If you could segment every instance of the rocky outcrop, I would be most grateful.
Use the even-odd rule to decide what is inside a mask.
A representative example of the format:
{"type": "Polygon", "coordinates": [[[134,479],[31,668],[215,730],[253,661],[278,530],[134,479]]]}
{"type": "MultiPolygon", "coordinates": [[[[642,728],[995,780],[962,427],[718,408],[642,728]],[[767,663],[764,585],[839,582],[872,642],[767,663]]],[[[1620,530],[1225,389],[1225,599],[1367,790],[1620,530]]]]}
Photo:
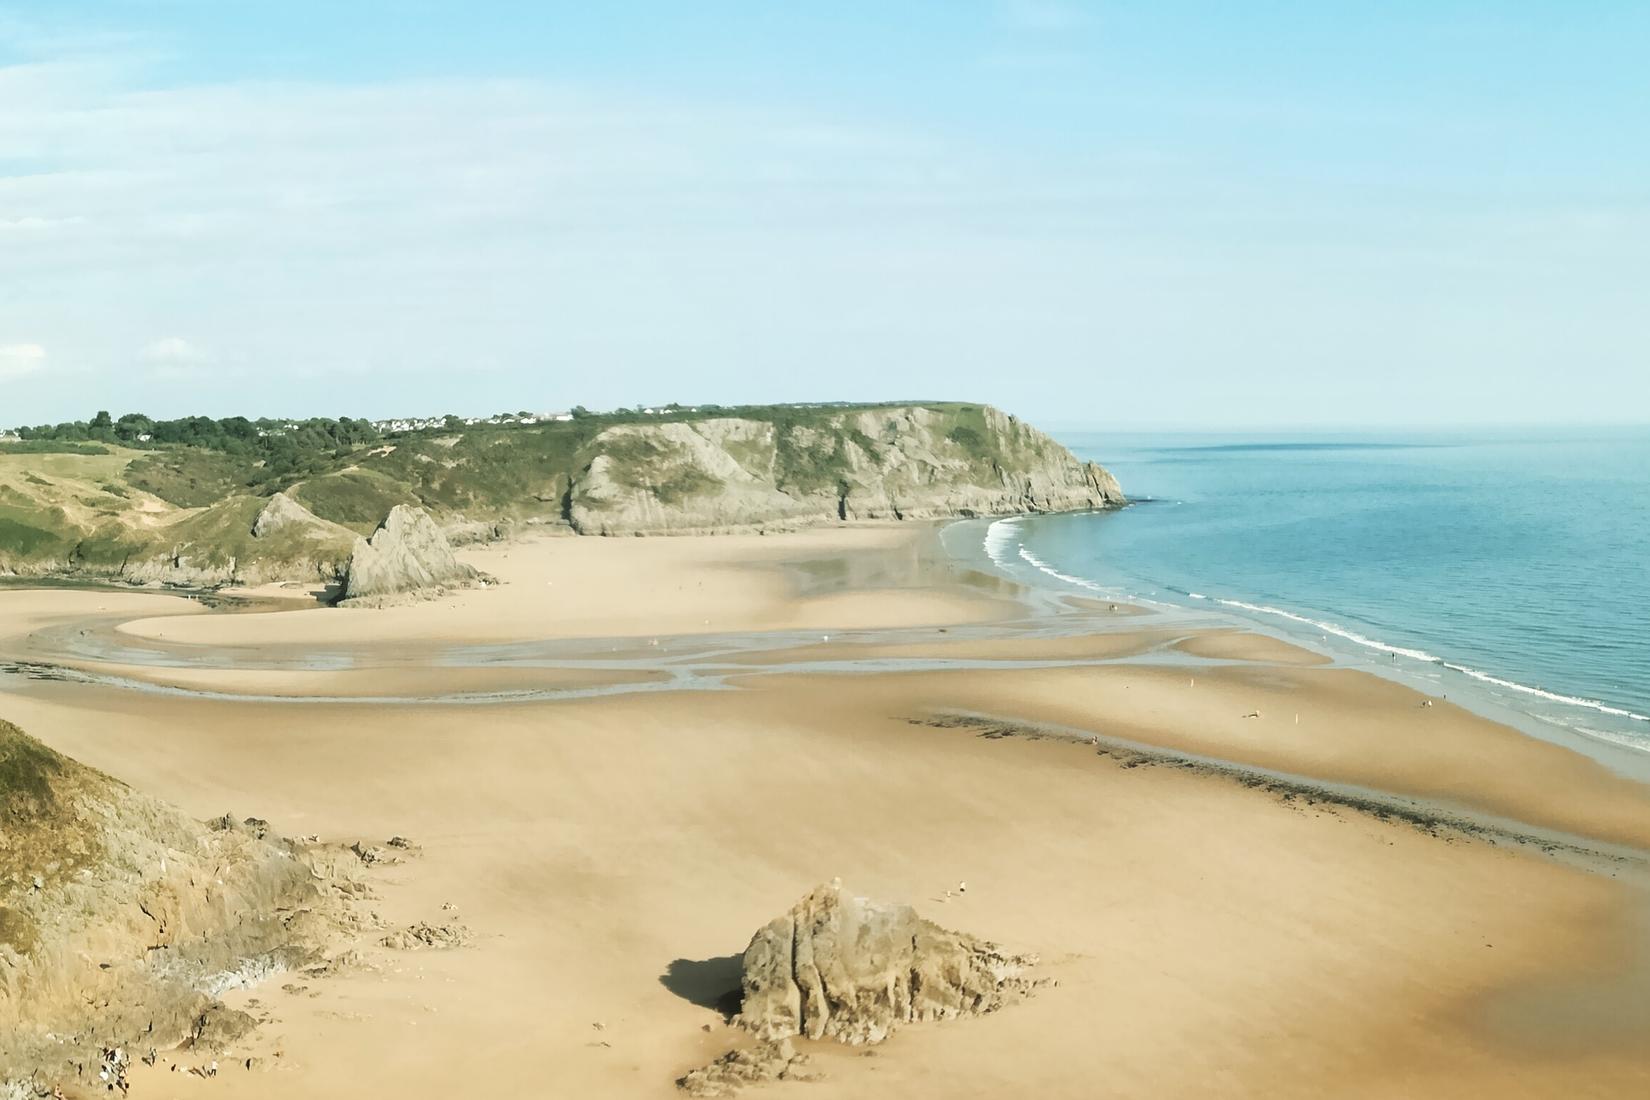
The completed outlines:
{"type": "Polygon", "coordinates": [[[296,529],[302,531],[309,531],[323,528],[327,525],[306,508],[284,492],[278,492],[271,497],[255,518],[251,528],[252,535],[257,538],[264,538],[282,529],[296,529]]]}
{"type": "Polygon", "coordinates": [[[357,539],[345,572],[340,602],[362,606],[437,596],[450,588],[470,586],[482,578],[475,569],[457,560],[443,532],[424,510],[406,505],[395,506],[370,539],[357,539]]]}
{"type": "Polygon", "coordinates": [[[683,1078],[680,1086],[692,1095],[727,1095],[743,1082],[798,1075],[792,1038],[827,1039],[854,1045],[882,1042],[903,1024],[991,1013],[1043,984],[1026,973],[1039,961],[1034,955],[1007,954],[996,945],[923,919],[908,905],[881,903],[850,895],[835,883],[818,887],[754,935],[743,958],[741,1011],[734,1022],[754,1035],[756,1046],[733,1052],[683,1078]]]}
{"type": "Polygon", "coordinates": [[[261,823],[226,819],[204,825],[46,748],[0,721],[0,1097],[19,1082],[33,1082],[44,1096],[54,1084],[105,1090],[97,1079],[106,1051],[190,1045],[205,1052],[230,1039],[246,1022],[216,999],[225,991],[278,972],[323,963],[329,946],[353,924],[349,901],[364,888],[344,870],[346,861],[268,835],[261,823]]]}
{"type": "Polygon", "coordinates": [[[589,464],[570,481],[567,517],[582,534],[686,533],[813,525],[851,520],[924,519],[1095,509],[1123,504],[1122,489],[1106,469],[1079,460],[1050,437],[1014,417],[987,406],[914,406],[840,411],[795,421],[721,418],[610,427],[594,439],[589,464]]]}
{"type": "Polygon", "coordinates": [[[677,1083],[683,1092],[692,1097],[724,1097],[733,1095],[747,1085],[783,1080],[811,1080],[816,1076],[807,1069],[809,1062],[808,1056],[797,1052],[789,1038],[778,1040],[764,1040],[747,1049],[741,1048],[728,1051],[709,1064],[689,1073],[677,1083]]]}
{"type": "Polygon", "coordinates": [[[798,1035],[853,1044],[881,1042],[900,1024],[988,1013],[1034,987],[1024,972],[1038,961],[1035,956],[1005,954],[995,945],[919,918],[911,906],[880,903],[846,894],[839,885],[823,885],[804,897],[787,913],[758,931],[744,955],[740,1024],[764,1040],[798,1035]]]}

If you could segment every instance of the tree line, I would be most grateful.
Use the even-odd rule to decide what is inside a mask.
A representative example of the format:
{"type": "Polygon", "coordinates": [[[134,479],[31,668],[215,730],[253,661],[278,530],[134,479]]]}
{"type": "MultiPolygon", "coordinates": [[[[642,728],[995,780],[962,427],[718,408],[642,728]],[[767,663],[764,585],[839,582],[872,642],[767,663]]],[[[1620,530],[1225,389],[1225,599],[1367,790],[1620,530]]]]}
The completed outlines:
{"type": "Polygon", "coordinates": [[[86,420],[18,428],[18,436],[25,440],[116,443],[133,447],[168,444],[205,448],[233,454],[258,455],[291,447],[306,450],[349,448],[381,439],[383,434],[369,421],[347,417],[294,420],[253,419],[237,416],[218,419],[196,416],[161,421],[137,412],[114,418],[105,410],[86,420]]]}
{"type": "Polygon", "coordinates": [[[377,442],[384,436],[369,420],[349,418],[257,419],[236,416],[217,419],[200,415],[160,421],[138,412],[114,418],[105,410],[86,420],[19,428],[21,440],[66,443],[112,443],[140,449],[179,447],[216,451],[259,465],[264,479],[306,475],[326,469],[330,459],[343,458],[359,445],[377,442]]]}

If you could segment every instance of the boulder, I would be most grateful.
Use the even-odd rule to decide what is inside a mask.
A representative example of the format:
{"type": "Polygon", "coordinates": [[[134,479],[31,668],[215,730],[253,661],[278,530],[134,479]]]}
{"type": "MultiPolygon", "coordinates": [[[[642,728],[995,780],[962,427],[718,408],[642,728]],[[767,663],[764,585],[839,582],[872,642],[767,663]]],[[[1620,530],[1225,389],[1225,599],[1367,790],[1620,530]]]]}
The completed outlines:
{"type": "Polygon", "coordinates": [[[340,602],[358,604],[392,602],[405,599],[433,597],[452,587],[468,587],[482,578],[475,569],[457,560],[443,532],[424,510],[406,505],[396,505],[369,540],[357,538],[346,571],[340,602]]]}
{"type": "Polygon", "coordinates": [[[685,1092],[698,1096],[728,1095],[747,1082],[804,1077],[792,1038],[827,1039],[853,1045],[881,1043],[902,1024],[987,1014],[1030,993],[1045,982],[1027,975],[1038,961],[1036,955],[1004,953],[997,945],[922,919],[909,905],[882,903],[851,895],[835,883],[816,887],[787,913],[759,929],[743,958],[741,1011],[733,1023],[753,1033],[755,1047],[731,1051],[677,1082],[685,1092]]]}
{"type": "Polygon", "coordinates": [[[792,908],[757,932],[744,955],[740,1024],[765,1041],[798,1035],[813,1039],[829,1038],[854,1045],[884,1041],[900,1024],[988,1013],[1036,987],[1024,973],[1037,962],[1036,956],[1006,954],[993,944],[920,918],[909,905],[880,903],[847,894],[835,884],[819,886],[792,908]]]}

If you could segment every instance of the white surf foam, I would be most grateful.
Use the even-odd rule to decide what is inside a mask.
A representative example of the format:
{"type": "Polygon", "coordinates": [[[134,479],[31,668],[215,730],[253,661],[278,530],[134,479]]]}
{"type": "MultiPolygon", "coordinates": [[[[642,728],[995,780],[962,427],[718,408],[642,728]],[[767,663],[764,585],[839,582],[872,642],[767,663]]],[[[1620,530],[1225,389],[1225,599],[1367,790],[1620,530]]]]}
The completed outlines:
{"type": "Polygon", "coordinates": [[[1061,572],[1022,545],[1019,550],[1020,558],[1040,571],[1063,582],[1097,592],[1108,592],[1107,588],[1090,580],[1061,572]]]}
{"type": "Polygon", "coordinates": [[[1446,662],[1440,662],[1446,667],[1480,681],[1506,689],[1538,697],[1562,704],[1590,709],[1604,714],[1641,722],[1650,722],[1650,716],[1607,704],[1601,701],[1561,694],[1503,679],[1475,669],[1446,662]]]}
{"type": "Polygon", "coordinates": [[[989,525],[984,536],[984,549],[993,562],[1000,567],[1005,567],[1012,561],[1011,552],[1017,538],[1017,531],[1020,521],[1018,517],[998,519],[989,525]]]}
{"type": "Polygon", "coordinates": [[[1364,647],[1383,652],[1399,654],[1417,661],[1441,666],[1487,684],[1569,706],[1585,708],[1616,717],[1642,722],[1650,722],[1649,716],[1594,700],[1554,692],[1498,677],[1467,666],[1455,664],[1422,650],[1393,645],[1330,622],[1308,618],[1282,609],[1235,600],[1217,599],[1220,604],[1254,612],[1276,616],[1321,630],[1364,647]]]}
{"type": "Polygon", "coordinates": [[[1441,659],[1424,651],[1392,645],[1326,621],[1314,619],[1285,610],[1273,607],[1226,599],[1216,599],[1216,603],[1258,613],[1271,615],[1312,627],[1368,648],[1384,652],[1400,654],[1419,661],[1442,664],[1441,659]]]}
{"type": "MultiPolygon", "coordinates": [[[[1272,606],[1210,596],[1197,592],[1184,592],[1185,597],[1287,620],[1381,653],[1400,655],[1411,660],[1447,669],[1492,686],[1569,707],[1575,707],[1634,722],[1650,723],[1650,716],[1593,699],[1559,693],[1513,681],[1466,666],[1454,664],[1424,650],[1395,645],[1327,620],[1316,619],[1272,606]]],[[[1148,598],[1061,571],[1019,543],[1019,529],[1024,517],[1012,517],[993,522],[987,529],[984,539],[986,552],[995,564],[1005,569],[1017,559],[1060,582],[1105,595],[1157,606],[1170,606],[1148,598]]],[[[1570,722],[1562,723],[1585,735],[1624,744],[1643,750],[1650,748],[1639,737],[1621,737],[1570,722]]]]}

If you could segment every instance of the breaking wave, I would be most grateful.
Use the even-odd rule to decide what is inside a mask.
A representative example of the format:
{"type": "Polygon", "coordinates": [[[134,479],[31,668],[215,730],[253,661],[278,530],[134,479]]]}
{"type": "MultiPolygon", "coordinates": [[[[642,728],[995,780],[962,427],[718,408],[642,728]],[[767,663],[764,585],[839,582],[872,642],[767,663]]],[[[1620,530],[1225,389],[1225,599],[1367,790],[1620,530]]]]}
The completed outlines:
{"type": "Polygon", "coordinates": [[[1434,664],[1462,674],[1480,682],[1564,705],[1585,708],[1616,717],[1642,722],[1650,722],[1650,716],[1592,699],[1559,693],[1495,676],[1472,667],[1454,663],[1422,650],[1393,645],[1346,628],[1334,623],[1305,617],[1282,609],[1235,600],[1217,599],[1220,604],[1253,612],[1276,616],[1315,628],[1373,650],[1401,655],[1417,661],[1434,664]]]}
{"type": "MultiPolygon", "coordinates": [[[[1490,686],[1566,707],[1580,708],[1632,722],[1650,723],[1650,715],[1594,699],[1561,693],[1503,678],[1466,665],[1458,664],[1421,649],[1392,644],[1328,620],[1310,617],[1283,608],[1171,588],[1175,593],[1190,600],[1210,602],[1240,611],[1282,619],[1376,652],[1400,656],[1416,662],[1438,666],[1490,686]]],[[[985,550],[993,562],[1004,569],[1018,560],[1058,581],[1098,593],[1145,603],[1157,602],[1062,571],[1019,542],[1020,517],[993,522],[985,533],[985,550]]],[[[1624,738],[1575,723],[1563,723],[1584,735],[1644,750],[1646,746],[1641,738],[1624,738]]]]}

